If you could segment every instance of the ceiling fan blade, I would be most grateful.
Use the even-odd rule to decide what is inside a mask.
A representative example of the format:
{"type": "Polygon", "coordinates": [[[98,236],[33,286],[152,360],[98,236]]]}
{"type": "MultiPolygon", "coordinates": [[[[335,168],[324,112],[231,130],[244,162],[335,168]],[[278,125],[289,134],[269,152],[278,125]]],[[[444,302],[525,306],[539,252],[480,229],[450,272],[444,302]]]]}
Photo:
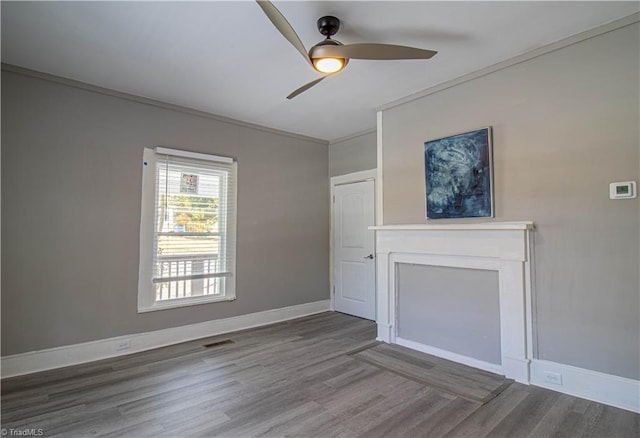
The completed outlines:
{"type": "Polygon", "coordinates": [[[327,77],[328,75],[319,78],[306,84],[299,88],[294,91],[287,96],[287,99],[292,99],[307,90],[314,86],[321,81],[327,77]]]}
{"type": "Polygon", "coordinates": [[[337,57],[353,59],[384,60],[417,59],[428,59],[434,56],[438,52],[434,51],[404,46],[384,44],[368,43],[360,43],[356,44],[336,45],[327,45],[314,47],[313,58],[326,56],[331,57],[337,57]]]}
{"type": "Polygon", "coordinates": [[[293,28],[279,10],[268,0],[256,0],[256,1],[265,14],[279,31],[303,56],[311,65],[311,61],[303,44],[293,28]]]}

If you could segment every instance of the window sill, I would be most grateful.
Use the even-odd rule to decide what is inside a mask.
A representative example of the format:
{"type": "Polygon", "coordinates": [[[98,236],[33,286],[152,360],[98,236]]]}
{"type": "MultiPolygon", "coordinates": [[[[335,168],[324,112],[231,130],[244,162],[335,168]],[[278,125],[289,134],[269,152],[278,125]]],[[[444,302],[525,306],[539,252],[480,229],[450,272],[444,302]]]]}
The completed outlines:
{"type": "Polygon", "coordinates": [[[138,306],[138,313],[143,313],[156,311],[173,309],[183,307],[206,304],[217,302],[229,301],[233,301],[237,298],[235,296],[219,296],[197,297],[193,297],[157,302],[149,306],[138,306]]]}

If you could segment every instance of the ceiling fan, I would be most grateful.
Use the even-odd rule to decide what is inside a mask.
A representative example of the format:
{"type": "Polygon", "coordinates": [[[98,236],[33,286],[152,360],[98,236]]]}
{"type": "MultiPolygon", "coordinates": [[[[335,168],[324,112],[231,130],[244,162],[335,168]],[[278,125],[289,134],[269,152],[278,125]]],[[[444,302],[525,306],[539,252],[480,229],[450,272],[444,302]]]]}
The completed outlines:
{"type": "Polygon", "coordinates": [[[308,52],[293,28],[279,10],[269,0],[256,0],[266,15],[283,36],[296,48],[315,70],[325,75],[300,87],[287,96],[287,99],[291,99],[312,87],[327,77],[340,71],[347,65],[350,59],[383,60],[428,59],[434,56],[437,52],[435,51],[396,45],[370,43],[344,44],[331,38],[340,29],[340,20],[333,16],[325,16],[318,19],[317,24],[319,32],[327,38],[315,45],[308,52]]]}

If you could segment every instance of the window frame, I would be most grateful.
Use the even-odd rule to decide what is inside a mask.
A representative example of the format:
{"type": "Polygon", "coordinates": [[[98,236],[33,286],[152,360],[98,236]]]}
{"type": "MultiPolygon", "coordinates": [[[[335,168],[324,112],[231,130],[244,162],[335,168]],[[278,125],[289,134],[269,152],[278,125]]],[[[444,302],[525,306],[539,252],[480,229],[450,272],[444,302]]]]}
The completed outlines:
{"type": "Polygon", "coordinates": [[[140,233],[139,266],[137,312],[142,313],[217,302],[232,301],[236,299],[236,267],[237,193],[237,161],[232,158],[159,147],[154,148],[144,148],[143,155],[142,189],[141,198],[140,233]],[[225,220],[227,227],[226,233],[227,247],[231,249],[231,257],[228,264],[228,270],[232,274],[225,279],[223,294],[219,295],[206,295],[176,298],[168,300],[156,301],[156,294],[153,282],[154,238],[155,228],[157,157],[167,155],[198,160],[202,162],[211,161],[230,165],[231,190],[226,193],[232,207],[225,209],[227,213],[225,220]]]}

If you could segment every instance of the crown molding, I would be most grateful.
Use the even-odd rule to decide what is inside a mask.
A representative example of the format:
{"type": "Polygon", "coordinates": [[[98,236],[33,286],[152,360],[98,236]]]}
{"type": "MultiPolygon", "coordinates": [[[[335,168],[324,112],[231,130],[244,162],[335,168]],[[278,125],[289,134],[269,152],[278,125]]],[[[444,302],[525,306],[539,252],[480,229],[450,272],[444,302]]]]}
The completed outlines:
{"type": "Polygon", "coordinates": [[[384,111],[436,93],[461,84],[530,60],[604,34],[624,27],[632,25],[640,21],[640,13],[635,13],[628,16],[605,24],[549,44],[517,56],[508,59],[481,69],[444,82],[377,107],[376,111],[384,111]]]}
{"type": "Polygon", "coordinates": [[[238,126],[293,138],[325,145],[329,144],[328,140],[320,139],[303,135],[267,127],[211,113],[161,101],[114,90],[71,79],[18,66],[12,64],[2,63],[1,67],[2,71],[21,75],[51,82],[130,101],[169,110],[188,114],[238,126]]]}
{"type": "Polygon", "coordinates": [[[347,141],[352,139],[370,134],[378,132],[376,128],[372,128],[362,131],[358,132],[345,136],[334,139],[329,141],[329,144],[332,145],[347,141]]]}

